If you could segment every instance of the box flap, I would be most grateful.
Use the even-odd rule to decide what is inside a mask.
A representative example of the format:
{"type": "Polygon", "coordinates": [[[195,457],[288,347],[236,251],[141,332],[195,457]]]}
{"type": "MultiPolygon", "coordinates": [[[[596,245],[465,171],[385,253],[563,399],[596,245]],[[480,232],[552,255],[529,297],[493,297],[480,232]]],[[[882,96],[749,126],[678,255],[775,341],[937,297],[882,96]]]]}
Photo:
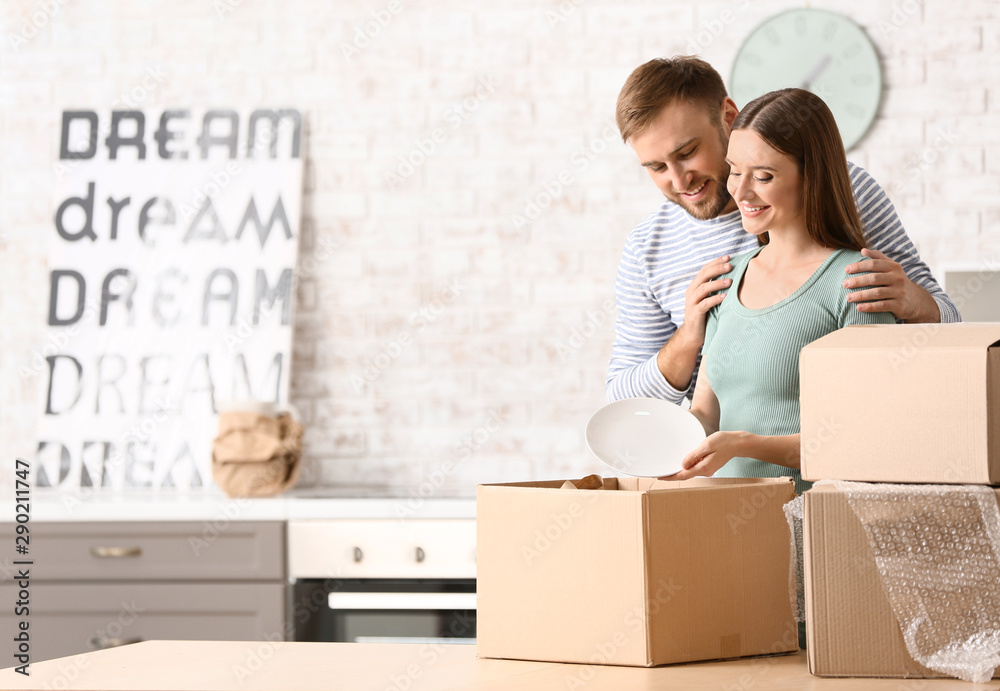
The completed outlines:
{"type": "Polygon", "coordinates": [[[696,477],[685,480],[676,480],[672,481],[649,478],[620,478],[620,488],[650,492],[704,489],[717,489],[721,487],[748,486],[756,486],[772,484],[784,485],[792,481],[790,477],[766,478],[731,478],[696,477]]]}
{"type": "Polygon", "coordinates": [[[531,481],[511,483],[496,483],[480,485],[478,487],[507,487],[530,488],[550,489],[555,488],[560,488],[566,480],[550,480],[546,481],[531,481]]]}
{"type": "MultiPolygon", "coordinates": [[[[604,477],[604,490],[613,490],[639,492],[667,490],[707,488],[716,488],[720,486],[755,485],[787,482],[790,478],[785,477],[775,478],[716,478],[698,477],[680,481],[668,481],[645,477],[622,476],[624,477],[604,477]]],[[[483,484],[478,487],[531,489],[544,490],[559,489],[566,480],[550,480],[483,484]]],[[[601,490],[585,490],[589,491],[603,491],[601,490]]]]}
{"type": "Polygon", "coordinates": [[[830,333],[805,346],[804,351],[832,348],[859,347],[873,349],[897,349],[918,347],[936,349],[971,349],[982,350],[1000,343],[1000,323],[959,323],[955,324],[908,324],[852,325],[830,333]]]}

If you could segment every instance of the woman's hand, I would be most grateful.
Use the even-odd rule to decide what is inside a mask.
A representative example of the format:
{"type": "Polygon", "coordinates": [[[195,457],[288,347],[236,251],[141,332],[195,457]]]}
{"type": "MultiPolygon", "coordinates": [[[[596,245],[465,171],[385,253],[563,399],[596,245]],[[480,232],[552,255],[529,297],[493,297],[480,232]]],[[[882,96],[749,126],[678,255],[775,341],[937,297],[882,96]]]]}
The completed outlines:
{"type": "Polygon", "coordinates": [[[749,435],[745,432],[739,432],[724,431],[711,434],[682,460],[683,470],[673,475],[659,478],[665,480],[683,480],[698,476],[711,476],[726,464],[732,458],[746,455],[745,451],[749,435]]]}
{"type": "Polygon", "coordinates": [[[741,431],[724,431],[711,434],[682,460],[683,470],[673,475],[658,478],[664,480],[683,480],[698,476],[711,476],[734,457],[747,457],[782,466],[795,470],[800,468],[800,434],[769,436],[756,435],[741,431]]]}

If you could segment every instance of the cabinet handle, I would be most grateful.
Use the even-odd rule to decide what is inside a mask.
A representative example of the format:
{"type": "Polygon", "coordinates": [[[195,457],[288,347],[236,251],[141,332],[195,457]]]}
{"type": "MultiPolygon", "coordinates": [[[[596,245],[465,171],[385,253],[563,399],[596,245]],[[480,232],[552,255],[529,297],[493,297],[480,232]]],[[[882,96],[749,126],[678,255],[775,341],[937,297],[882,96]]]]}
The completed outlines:
{"type": "Polygon", "coordinates": [[[95,636],[90,639],[90,644],[92,648],[99,650],[117,647],[140,642],[144,639],[140,637],[134,638],[111,638],[102,636],[100,637],[95,636]]]}
{"type": "Polygon", "coordinates": [[[415,553],[416,563],[422,563],[425,559],[426,555],[424,550],[418,546],[415,553]]]}
{"type": "Polygon", "coordinates": [[[92,547],[90,551],[92,555],[97,558],[124,558],[141,556],[142,552],[141,547],[92,547]]]}
{"type": "Polygon", "coordinates": [[[353,558],[355,563],[360,563],[363,558],[363,553],[360,547],[353,547],[353,558]]]}

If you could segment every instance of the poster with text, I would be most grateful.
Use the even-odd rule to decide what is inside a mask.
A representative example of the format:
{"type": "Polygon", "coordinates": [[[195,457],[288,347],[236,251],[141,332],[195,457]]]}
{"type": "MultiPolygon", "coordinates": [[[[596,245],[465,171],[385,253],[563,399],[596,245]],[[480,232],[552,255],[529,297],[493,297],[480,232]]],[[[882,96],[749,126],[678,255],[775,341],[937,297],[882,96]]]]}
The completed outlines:
{"type": "Polygon", "coordinates": [[[49,258],[46,343],[56,344],[45,358],[35,486],[54,490],[198,492],[215,489],[211,477],[211,444],[217,434],[219,407],[233,401],[271,401],[279,410],[287,406],[290,376],[294,286],[301,213],[302,170],[300,113],[292,109],[64,111],[61,118],[49,258]]]}

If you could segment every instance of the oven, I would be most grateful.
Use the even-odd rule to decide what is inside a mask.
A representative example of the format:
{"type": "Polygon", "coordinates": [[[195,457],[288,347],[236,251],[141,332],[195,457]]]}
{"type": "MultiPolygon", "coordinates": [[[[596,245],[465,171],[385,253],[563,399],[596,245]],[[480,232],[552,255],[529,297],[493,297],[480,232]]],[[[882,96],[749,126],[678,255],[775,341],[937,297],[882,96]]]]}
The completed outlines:
{"type": "Polygon", "coordinates": [[[475,519],[370,519],[290,520],[288,526],[289,571],[292,581],[289,613],[295,641],[447,643],[475,643],[476,630],[475,519]]]}
{"type": "Polygon", "coordinates": [[[476,632],[476,596],[474,579],[304,579],[296,581],[293,587],[293,615],[295,619],[295,639],[301,641],[366,642],[371,643],[474,643],[476,632]]]}

